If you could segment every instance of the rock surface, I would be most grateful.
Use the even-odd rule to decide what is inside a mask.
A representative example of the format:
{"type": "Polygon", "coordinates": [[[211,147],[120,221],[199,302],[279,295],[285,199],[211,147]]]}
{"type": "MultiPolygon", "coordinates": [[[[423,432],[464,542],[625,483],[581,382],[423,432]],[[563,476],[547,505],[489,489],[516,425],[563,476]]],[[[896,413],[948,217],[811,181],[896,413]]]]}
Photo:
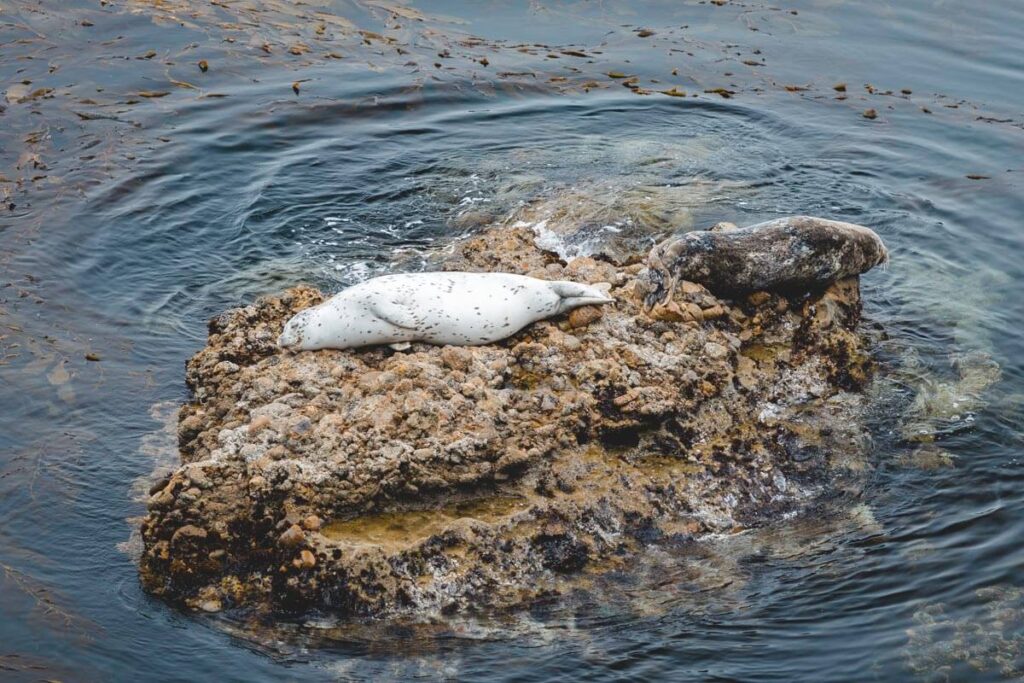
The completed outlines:
{"type": "Polygon", "coordinates": [[[823,292],[784,296],[761,291],[737,301],[721,300],[699,285],[681,281],[670,299],[647,312],[643,307],[639,264],[619,266],[585,257],[567,264],[535,246],[532,230],[493,229],[459,244],[443,265],[448,269],[517,272],[545,278],[611,283],[616,306],[583,309],[537,324],[498,344],[476,347],[414,345],[406,354],[381,348],[282,354],[273,344],[285,319],[324,298],[315,288],[298,287],[211,320],[208,344],[188,362],[186,378],[194,397],[181,411],[178,431],[182,466],[153,488],[144,522],[141,576],[148,591],[195,609],[326,610],[341,614],[432,614],[511,607],[570,590],[590,573],[624,569],[647,545],[690,543],[702,536],[764,524],[811,505],[856,463],[862,438],[860,394],[872,366],[856,330],[861,308],[856,277],[836,283],[823,292]]]}

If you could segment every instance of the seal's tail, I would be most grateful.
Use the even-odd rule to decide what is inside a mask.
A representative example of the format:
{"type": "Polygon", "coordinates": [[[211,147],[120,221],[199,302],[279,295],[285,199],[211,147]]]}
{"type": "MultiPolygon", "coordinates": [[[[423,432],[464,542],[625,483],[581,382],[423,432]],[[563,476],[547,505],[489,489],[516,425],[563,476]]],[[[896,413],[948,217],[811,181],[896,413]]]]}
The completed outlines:
{"type": "Polygon", "coordinates": [[[664,261],[664,252],[666,248],[678,244],[677,240],[671,238],[651,248],[647,261],[648,268],[639,279],[641,286],[641,296],[645,308],[649,311],[658,304],[666,302],[672,298],[676,283],[676,279],[667,265],[664,261]]]}
{"type": "Polygon", "coordinates": [[[563,311],[585,305],[610,303],[615,300],[598,286],[589,285],[568,281],[553,281],[549,283],[553,291],[561,298],[560,307],[563,311]]]}

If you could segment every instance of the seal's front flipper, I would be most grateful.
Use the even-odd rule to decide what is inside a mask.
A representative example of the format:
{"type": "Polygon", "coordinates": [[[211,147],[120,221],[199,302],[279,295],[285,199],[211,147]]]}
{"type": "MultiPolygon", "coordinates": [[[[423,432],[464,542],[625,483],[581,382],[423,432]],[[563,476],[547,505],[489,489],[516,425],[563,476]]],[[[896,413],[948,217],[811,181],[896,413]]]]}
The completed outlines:
{"type": "Polygon", "coordinates": [[[403,351],[407,350],[411,348],[411,342],[397,342],[387,345],[392,349],[396,351],[403,351]]]}
{"type": "Polygon", "coordinates": [[[379,301],[374,301],[371,307],[372,313],[381,319],[397,327],[414,330],[419,328],[419,323],[412,306],[400,297],[389,297],[379,301]]]}

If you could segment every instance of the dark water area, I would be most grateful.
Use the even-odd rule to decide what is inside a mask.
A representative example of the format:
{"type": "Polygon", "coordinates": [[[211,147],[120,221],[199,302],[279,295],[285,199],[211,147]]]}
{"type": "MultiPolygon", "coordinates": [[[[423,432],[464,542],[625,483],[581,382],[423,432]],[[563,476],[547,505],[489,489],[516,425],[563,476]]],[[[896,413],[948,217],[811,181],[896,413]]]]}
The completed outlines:
{"type": "MultiPolygon", "coordinates": [[[[1012,2],[800,0],[779,6],[750,3],[320,3],[301,10],[288,3],[264,2],[259,12],[185,3],[1,3],[0,11],[0,297],[0,680],[489,680],[1000,681],[1024,678],[1024,337],[1024,4],[1012,2]],[[338,623],[327,616],[257,625],[240,616],[186,614],[145,595],[137,582],[135,535],[150,482],[176,462],[175,409],[187,398],[182,364],[204,344],[208,317],[304,280],[332,290],[384,272],[421,269],[456,239],[484,223],[574,215],[642,247],[674,231],[802,213],[855,222],[874,228],[892,249],[891,265],[864,277],[865,326],[882,329],[872,461],[863,493],[842,520],[793,519],[766,530],[713,541],[708,555],[624,586],[630,600],[602,600],[599,593],[510,615],[418,624],[338,623]]],[[[592,247],[548,235],[558,249],[592,247]]]]}

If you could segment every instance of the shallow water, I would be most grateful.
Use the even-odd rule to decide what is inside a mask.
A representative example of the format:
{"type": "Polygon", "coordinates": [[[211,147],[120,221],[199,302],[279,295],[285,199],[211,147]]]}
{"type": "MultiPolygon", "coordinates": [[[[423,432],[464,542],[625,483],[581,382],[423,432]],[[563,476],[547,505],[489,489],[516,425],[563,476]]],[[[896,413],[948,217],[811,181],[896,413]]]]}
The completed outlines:
{"type": "Polygon", "coordinates": [[[202,679],[360,680],[369,678],[779,680],[1017,680],[1024,674],[1024,463],[1022,459],[1024,266],[1024,9],[1018,2],[960,3],[917,0],[887,4],[805,0],[779,7],[749,3],[431,3],[429,16],[380,2],[322,2],[302,18],[286,3],[266,2],[262,14],[180,3],[11,3],[0,12],[0,199],[0,300],[0,671],[4,680],[202,679]],[[669,232],[726,220],[742,224],[802,212],[873,226],[893,250],[891,265],[864,278],[865,324],[884,328],[870,476],[860,500],[836,519],[802,519],[710,544],[705,556],[682,559],[654,552],[629,576],[573,599],[505,618],[422,624],[340,624],[324,619],[272,625],[183,614],[141,593],[130,541],[151,476],[175,462],[174,406],[186,398],[182,362],[204,344],[208,316],[302,280],[333,289],[388,270],[423,268],[446,245],[484,220],[548,220],[558,247],[585,252],[608,242],[563,233],[577,222],[636,247],[669,232]],[[343,19],[396,42],[354,34],[343,19]],[[638,76],[636,95],[617,75],[638,76]]]}

